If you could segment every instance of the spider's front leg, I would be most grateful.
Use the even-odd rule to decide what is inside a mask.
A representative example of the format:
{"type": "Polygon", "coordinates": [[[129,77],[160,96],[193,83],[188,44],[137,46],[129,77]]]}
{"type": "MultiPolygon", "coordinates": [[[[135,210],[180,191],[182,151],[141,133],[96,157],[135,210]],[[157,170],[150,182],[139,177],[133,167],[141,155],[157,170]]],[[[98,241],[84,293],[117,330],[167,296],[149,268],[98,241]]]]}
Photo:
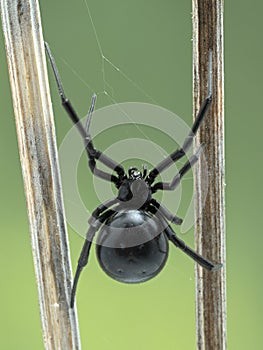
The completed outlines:
{"type": "Polygon", "coordinates": [[[119,180],[125,177],[125,173],[124,169],[121,165],[110,158],[100,151],[95,149],[93,145],[92,139],[89,133],[89,128],[93,110],[95,106],[96,97],[95,93],[92,97],[92,101],[90,106],[86,128],[83,126],[76,112],[68,98],[66,96],[63,87],[55,61],[48,44],[45,41],[45,48],[53,71],[57,85],[62,104],[66,111],[68,115],[77,128],[80,134],[83,139],[86,151],[89,158],[89,166],[93,174],[108,181],[115,183],[115,185],[119,183],[119,180]],[[118,177],[98,169],[96,165],[96,161],[99,161],[109,168],[117,173],[118,177]]]}
{"type": "Polygon", "coordinates": [[[196,153],[190,157],[190,158],[179,171],[170,183],[166,182],[159,182],[155,184],[151,187],[152,193],[154,193],[159,190],[166,190],[171,191],[176,189],[176,188],[180,183],[182,178],[194,165],[198,160],[201,153],[202,147],[203,146],[200,146],[196,153]]]}
{"type": "Polygon", "coordinates": [[[154,168],[150,172],[146,179],[147,183],[151,185],[159,174],[169,167],[174,163],[183,157],[190,148],[193,142],[193,140],[212,102],[212,50],[209,54],[208,71],[208,91],[207,96],[203,102],[197,115],[194,123],[191,129],[182,146],[176,150],[166,158],[162,161],[154,168]]]}

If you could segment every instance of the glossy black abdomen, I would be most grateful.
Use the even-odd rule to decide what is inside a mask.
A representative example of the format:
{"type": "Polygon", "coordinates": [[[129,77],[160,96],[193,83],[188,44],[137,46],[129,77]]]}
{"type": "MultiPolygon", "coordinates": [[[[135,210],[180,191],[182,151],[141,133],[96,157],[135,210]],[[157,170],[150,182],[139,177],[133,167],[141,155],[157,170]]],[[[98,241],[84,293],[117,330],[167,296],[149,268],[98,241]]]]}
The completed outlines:
{"type": "Polygon", "coordinates": [[[101,267],[112,278],[121,282],[128,283],[140,283],[149,280],[158,274],[162,269],[166,262],[168,254],[168,241],[161,225],[157,218],[141,210],[129,210],[116,213],[108,219],[100,230],[97,240],[97,257],[101,267]]]}

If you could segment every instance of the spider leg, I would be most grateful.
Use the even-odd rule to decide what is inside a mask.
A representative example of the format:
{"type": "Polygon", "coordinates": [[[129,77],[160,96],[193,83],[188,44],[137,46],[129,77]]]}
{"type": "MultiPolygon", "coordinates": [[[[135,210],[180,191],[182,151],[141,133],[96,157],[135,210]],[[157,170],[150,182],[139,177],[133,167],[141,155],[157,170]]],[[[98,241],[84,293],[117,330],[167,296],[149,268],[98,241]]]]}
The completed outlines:
{"type": "Polygon", "coordinates": [[[200,265],[206,269],[211,271],[212,270],[217,270],[222,267],[222,264],[215,264],[213,263],[209,260],[203,257],[197,253],[189,247],[188,247],[184,241],[178,238],[173,230],[170,225],[168,225],[165,230],[165,232],[168,238],[174,245],[180,249],[194,260],[200,265]]]}
{"type": "Polygon", "coordinates": [[[173,214],[162,204],[156,200],[152,198],[150,202],[155,208],[159,210],[162,215],[169,221],[174,223],[178,225],[181,225],[183,221],[182,219],[177,216],[173,214]]]}
{"type": "Polygon", "coordinates": [[[92,97],[91,104],[89,110],[87,119],[85,128],[87,135],[90,135],[89,130],[91,123],[92,114],[95,108],[96,98],[97,100],[97,95],[94,93],[92,97]]]}
{"type": "Polygon", "coordinates": [[[202,145],[201,145],[195,154],[190,157],[190,158],[180,170],[173,179],[170,183],[164,182],[159,182],[153,185],[151,189],[153,194],[154,193],[159,190],[173,190],[178,186],[181,181],[181,179],[194,165],[198,160],[202,149],[202,145]]]}
{"type": "Polygon", "coordinates": [[[89,165],[91,170],[93,174],[106,180],[111,182],[118,183],[119,179],[115,176],[98,169],[97,169],[96,165],[96,161],[98,160],[109,168],[117,172],[118,176],[121,178],[125,177],[125,173],[123,167],[100,151],[96,150],[93,145],[92,140],[89,133],[89,127],[92,113],[95,107],[96,95],[94,94],[92,98],[92,102],[89,111],[88,119],[87,124],[85,129],[78,117],[76,112],[68,99],[65,94],[56,64],[48,44],[45,41],[45,48],[53,71],[57,85],[62,104],[68,115],[72,121],[76,126],[84,142],[86,151],[89,158],[89,165]]]}
{"type": "Polygon", "coordinates": [[[79,258],[74,280],[71,295],[70,307],[72,308],[74,307],[74,303],[76,291],[77,286],[80,275],[81,272],[88,262],[88,259],[91,246],[95,234],[108,217],[112,215],[114,211],[110,210],[106,211],[109,207],[117,203],[119,201],[115,198],[104,203],[97,207],[93,212],[91,217],[89,221],[90,226],[86,235],[86,238],[79,258]],[[106,212],[102,214],[105,210],[106,212]]]}
{"type": "Polygon", "coordinates": [[[92,218],[96,220],[97,219],[98,219],[101,214],[110,207],[118,203],[120,201],[116,198],[109,200],[100,205],[92,212],[91,217],[89,220],[89,223],[92,223],[92,218]]]}
{"type": "Polygon", "coordinates": [[[194,260],[200,265],[206,269],[211,271],[212,270],[216,270],[222,267],[224,265],[220,264],[215,264],[213,263],[209,260],[203,257],[197,253],[189,247],[188,247],[184,241],[178,238],[176,234],[171,227],[167,222],[163,216],[160,211],[156,210],[156,208],[150,205],[147,209],[152,213],[159,219],[161,224],[163,228],[163,232],[165,233],[167,237],[174,245],[180,249],[194,260]]]}
{"type": "Polygon", "coordinates": [[[198,112],[193,125],[190,132],[186,138],[182,146],[176,150],[166,158],[162,161],[154,168],[150,172],[147,178],[147,183],[152,184],[157,176],[163,171],[169,167],[174,163],[184,156],[191,146],[194,138],[212,102],[212,51],[209,52],[208,73],[208,91],[207,96],[203,102],[198,112]]]}
{"type": "Polygon", "coordinates": [[[70,307],[73,308],[75,299],[76,290],[80,274],[84,267],[87,265],[88,261],[89,254],[92,241],[98,228],[96,227],[91,226],[88,231],[86,237],[80,256],[78,262],[77,268],[75,273],[73,285],[71,293],[70,307]]]}

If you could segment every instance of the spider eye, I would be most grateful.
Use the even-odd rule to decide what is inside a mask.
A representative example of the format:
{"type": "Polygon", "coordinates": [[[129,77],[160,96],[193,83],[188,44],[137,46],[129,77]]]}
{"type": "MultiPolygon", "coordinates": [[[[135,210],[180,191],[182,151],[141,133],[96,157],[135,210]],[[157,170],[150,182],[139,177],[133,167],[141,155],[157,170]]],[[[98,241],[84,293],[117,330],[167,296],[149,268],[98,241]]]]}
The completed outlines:
{"type": "Polygon", "coordinates": [[[140,171],[134,171],[132,175],[135,179],[136,178],[141,177],[141,175],[140,171]]]}
{"type": "Polygon", "coordinates": [[[142,177],[142,175],[140,171],[136,168],[135,167],[131,167],[128,171],[129,177],[132,179],[137,179],[142,177]]]}

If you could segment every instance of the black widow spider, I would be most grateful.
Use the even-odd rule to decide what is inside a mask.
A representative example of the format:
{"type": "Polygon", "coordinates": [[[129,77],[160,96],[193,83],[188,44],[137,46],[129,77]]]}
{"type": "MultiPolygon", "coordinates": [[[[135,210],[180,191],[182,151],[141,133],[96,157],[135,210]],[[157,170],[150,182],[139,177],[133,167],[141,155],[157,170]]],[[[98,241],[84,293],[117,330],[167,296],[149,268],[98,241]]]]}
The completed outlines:
{"type": "Polygon", "coordinates": [[[182,224],[182,219],[173,214],[152,196],[159,190],[172,191],[178,186],[182,178],[198,160],[201,147],[190,158],[174,177],[170,183],[164,182],[158,182],[154,184],[156,177],[162,172],[185,155],[191,145],[199,127],[212,101],[212,56],[210,52],[208,75],[209,73],[208,93],[199,111],[189,134],[182,145],[148,173],[145,164],[141,173],[136,167],[131,167],[126,175],[123,167],[100,151],[95,149],[89,129],[97,95],[93,95],[85,128],[83,126],[70,102],[65,95],[56,65],[49,46],[45,43],[46,51],[52,67],[63,106],[80,133],[88,156],[90,169],[94,175],[113,183],[119,191],[116,198],[107,201],[96,208],[89,219],[89,226],[83,248],[80,255],[72,289],[70,305],[73,309],[77,285],[81,271],[87,263],[92,242],[96,232],[100,229],[96,243],[97,258],[102,269],[113,279],[126,283],[138,283],[146,281],[156,276],[165,265],[168,254],[168,240],[169,240],[203,267],[208,270],[218,270],[222,264],[214,264],[194,251],[179,239],[168,222],[172,222],[178,225],[182,224]],[[99,161],[116,173],[117,176],[103,171],[97,168],[96,161],[99,161]]]}

